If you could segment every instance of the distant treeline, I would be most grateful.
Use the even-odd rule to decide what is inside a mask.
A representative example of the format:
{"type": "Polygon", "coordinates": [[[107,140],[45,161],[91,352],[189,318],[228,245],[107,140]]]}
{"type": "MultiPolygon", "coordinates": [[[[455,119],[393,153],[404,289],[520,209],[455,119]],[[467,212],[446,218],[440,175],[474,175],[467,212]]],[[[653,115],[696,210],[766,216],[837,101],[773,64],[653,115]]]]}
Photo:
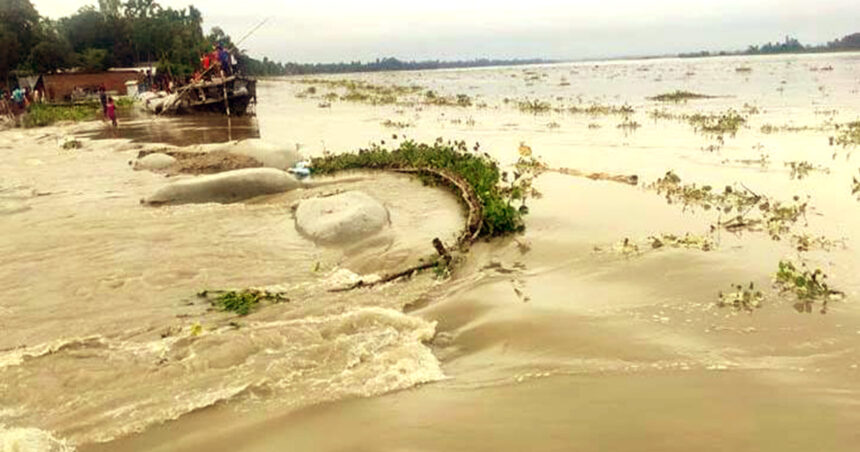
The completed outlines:
{"type": "Polygon", "coordinates": [[[787,36],[783,42],[773,43],[769,42],[760,46],[756,45],[752,45],[743,51],[727,51],[713,52],[705,51],[679,54],[679,57],[699,57],[733,55],[755,55],[772,54],[795,53],[813,53],[843,51],[860,50],[860,33],[854,33],[821,45],[803,45],[795,38],[787,36]]]}
{"type": "Polygon", "coordinates": [[[202,32],[202,13],[192,5],[183,9],[163,8],[153,0],[98,0],[99,7],[85,6],[70,16],[55,20],[40,16],[29,0],[0,0],[0,85],[9,80],[10,75],[55,72],[61,70],[75,69],[90,72],[101,71],[111,67],[126,67],[155,62],[160,72],[178,76],[187,76],[199,67],[201,54],[212,49],[213,44],[220,43],[235,55],[240,66],[252,71],[267,67],[268,63],[255,60],[236,48],[227,34],[217,27],[213,28],[208,36],[202,32]]]}
{"type": "Polygon", "coordinates": [[[384,58],[364,63],[357,61],[346,63],[323,63],[311,64],[289,63],[276,63],[264,58],[260,67],[253,66],[257,73],[268,75],[290,75],[332,73],[372,72],[387,71],[426,70],[453,68],[488,67],[493,66],[539,64],[557,62],[552,60],[538,59],[479,59],[460,61],[404,61],[394,58],[384,58]]]}

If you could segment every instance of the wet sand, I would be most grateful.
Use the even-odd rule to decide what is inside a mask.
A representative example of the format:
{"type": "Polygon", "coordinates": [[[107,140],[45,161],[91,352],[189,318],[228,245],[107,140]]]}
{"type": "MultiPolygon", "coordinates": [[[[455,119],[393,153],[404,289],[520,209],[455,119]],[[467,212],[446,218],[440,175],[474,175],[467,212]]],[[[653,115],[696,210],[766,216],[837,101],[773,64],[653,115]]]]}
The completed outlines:
{"type": "MultiPolygon", "coordinates": [[[[89,142],[94,149],[62,154],[46,142],[23,155],[4,150],[3,173],[17,176],[3,187],[68,194],[24,199],[28,210],[6,216],[3,228],[4,282],[12,301],[3,301],[3,353],[98,332],[104,339],[54,351],[1,368],[0,381],[15,391],[41,380],[46,391],[5,392],[3,406],[28,408],[0,413],[0,424],[48,430],[86,450],[616,450],[852,450],[857,443],[860,361],[860,263],[855,248],[860,241],[860,203],[851,192],[851,177],[859,172],[850,149],[828,145],[833,125],[859,119],[860,54],[644,61],[350,76],[379,83],[416,84],[451,95],[465,92],[488,107],[376,106],[338,102],[320,109],[317,100],[294,97],[308,86],[291,80],[261,83],[257,124],[265,141],[300,144],[307,155],[352,150],[396,134],[430,142],[438,136],[475,142],[504,163],[514,162],[520,142],[526,143],[551,166],[639,176],[639,187],[548,172],[536,181],[543,198],[531,200],[525,235],[477,244],[450,279],[439,281],[432,276],[338,296],[318,296],[337,265],[364,274],[415,260],[433,234],[458,229],[459,206],[445,193],[410,185],[410,179],[370,177],[362,187],[388,199],[403,215],[402,232],[382,255],[373,249],[352,253],[312,247],[295,234],[289,215],[290,196],[269,197],[249,203],[145,209],[135,203],[164,178],[126,166],[133,150],[116,152],[119,142],[89,142]],[[809,196],[810,212],[780,241],[764,232],[709,232],[719,213],[676,205],[644,186],[671,170],[685,181],[721,187],[738,183],[780,201],[809,196]],[[846,299],[829,303],[827,314],[795,312],[793,296],[773,289],[774,274],[781,259],[805,261],[824,270],[846,299]],[[265,307],[230,329],[231,316],[186,301],[201,287],[268,286],[283,287],[303,302],[265,307]],[[718,151],[703,150],[715,142],[683,121],[654,119],[648,113],[656,109],[688,114],[744,110],[744,104],[759,109],[718,151]],[[638,130],[619,129],[620,117],[553,113],[534,115],[517,111],[505,97],[634,106],[638,130]],[[750,313],[717,307],[718,293],[751,281],[765,292],[764,305],[750,313]],[[710,236],[716,249],[649,248],[647,237],[666,233],[710,236]],[[721,97],[666,105],[645,98],[679,88],[721,97]],[[790,234],[822,235],[840,243],[829,250],[796,251],[790,234]],[[785,162],[804,161],[827,169],[794,180],[785,162]],[[764,124],[809,126],[802,131],[763,133],[764,124]],[[621,253],[615,245],[627,238],[639,245],[639,253],[621,253]],[[385,119],[407,120],[415,126],[402,129],[385,128],[385,119]],[[208,333],[194,338],[186,332],[197,321],[208,333]],[[749,75],[734,72],[740,64],[754,68],[749,75]],[[310,271],[316,261],[324,262],[321,274],[310,271]],[[180,333],[159,337],[172,324],[180,333]]],[[[15,131],[1,134],[11,150],[37,136],[15,131]]]]}

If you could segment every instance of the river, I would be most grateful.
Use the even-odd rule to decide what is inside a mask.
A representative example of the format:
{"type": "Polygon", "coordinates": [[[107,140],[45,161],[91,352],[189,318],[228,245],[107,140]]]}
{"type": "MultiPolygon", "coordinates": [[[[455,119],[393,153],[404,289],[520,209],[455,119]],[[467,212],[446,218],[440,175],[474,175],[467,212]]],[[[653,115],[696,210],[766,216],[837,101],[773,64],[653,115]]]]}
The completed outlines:
{"type": "Polygon", "coordinates": [[[860,120],[860,53],[611,61],[534,66],[286,78],[259,82],[257,118],[232,120],[124,118],[116,135],[95,123],[0,132],[0,284],[0,450],[193,451],[679,450],[850,451],[860,442],[860,257],[860,201],[851,184],[860,174],[853,147],[829,143],[848,122],[860,120]],[[163,176],[129,167],[139,149],[249,138],[297,147],[308,156],[354,151],[375,142],[432,141],[438,137],[474,143],[505,165],[513,164],[524,143],[551,168],[638,176],[638,186],[547,171],[535,180],[541,197],[529,200],[524,234],[476,243],[448,278],[429,271],[402,282],[334,294],[327,290],[354,277],[402,267],[429,252],[433,237],[452,238],[462,226],[463,212],[454,195],[402,175],[363,173],[338,184],[377,196],[392,213],[392,227],[382,238],[358,248],[318,248],[295,231],[290,206],[307,191],[268,196],[243,203],[146,207],[137,202],[165,183],[163,176]],[[788,206],[806,202],[803,214],[772,235],[767,227],[727,229],[716,224],[735,215],[699,204],[670,202],[651,185],[669,171],[696,186],[730,187],[788,206]],[[373,104],[322,98],[342,78],[379,85],[418,86],[415,94],[468,95],[470,105],[373,104]],[[290,302],[265,306],[245,318],[217,311],[194,295],[202,289],[260,287],[287,292],[290,302]],[[822,270],[834,291],[823,314],[819,298],[807,313],[796,310],[797,295],[773,282],[781,260],[822,270]],[[736,134],[724,133],[721,140],[692,126],[691,115],[725,115],[729,111],[745,118],[736,134]],[[718,307],[719,295],[752,284],[763,293],[759,308],[718,307]],[[679,89],[714,96],[670,104],[648,98],[679,89]],[[691,246],[652,245],[669,234],[696,238],[691,246]],[[574,110],[595,105],[633,108],[632,114],[574,110]],[[523,111],[516,106],[527,99],[552,105],[544,112],[523,111]],[[57,144],[65,136],[80,137],[84,148],[64,151],[57,144]]]}

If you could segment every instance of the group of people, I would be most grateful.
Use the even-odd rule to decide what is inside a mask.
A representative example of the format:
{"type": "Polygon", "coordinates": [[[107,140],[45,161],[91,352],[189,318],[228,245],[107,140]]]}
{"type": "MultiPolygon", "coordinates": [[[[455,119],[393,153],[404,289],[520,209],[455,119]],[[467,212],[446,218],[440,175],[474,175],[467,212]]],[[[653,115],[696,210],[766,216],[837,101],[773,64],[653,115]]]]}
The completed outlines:
{"type": "Polygon", "coordinates": [[[23,113],[32,103],[39,103],[43,101],[43,96],[41,90],[32,90],[28,87],[18,87],[10,91],[4,90],[0,90],[0,115],[4,116],[13,117],[18,114],[23,113]]]}
{"type": "Polygon", "coordinates": [[[222,78],[235,74],[236,58],[220,44],[216,44],[211,51],[202,55],[200,59],[202,69],[196,71],[192,77],[193,81],[197,82],[202,80],[211,78],[213,74],[219,74],[222,78]]]}

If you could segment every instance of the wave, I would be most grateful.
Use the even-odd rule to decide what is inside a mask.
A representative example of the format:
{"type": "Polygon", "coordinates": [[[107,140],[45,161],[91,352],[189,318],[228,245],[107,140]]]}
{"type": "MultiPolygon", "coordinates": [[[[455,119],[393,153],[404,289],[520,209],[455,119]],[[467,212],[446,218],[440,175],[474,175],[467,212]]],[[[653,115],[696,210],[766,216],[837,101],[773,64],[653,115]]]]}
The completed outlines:
{"type": "Polygon", "coordinates": [[[7,386],[7,403],[15,412],[0,413],[0,422],[31,426],[58,432],[73,444],[109,441],[217,404],[227,404],[238,409],[276,407],[280,412],[354,396],[369,397],[445,378],[439,362],[425,343],[434,337],[436,324],[390,309],[375,307],[358,307],[338,313],[287,320],[253,322],[240,328],[222,327],[195,332],[187,331],[151,342],[125,342],[97,336],[65,340],[0,354],[0,378],[7,386]]]}

